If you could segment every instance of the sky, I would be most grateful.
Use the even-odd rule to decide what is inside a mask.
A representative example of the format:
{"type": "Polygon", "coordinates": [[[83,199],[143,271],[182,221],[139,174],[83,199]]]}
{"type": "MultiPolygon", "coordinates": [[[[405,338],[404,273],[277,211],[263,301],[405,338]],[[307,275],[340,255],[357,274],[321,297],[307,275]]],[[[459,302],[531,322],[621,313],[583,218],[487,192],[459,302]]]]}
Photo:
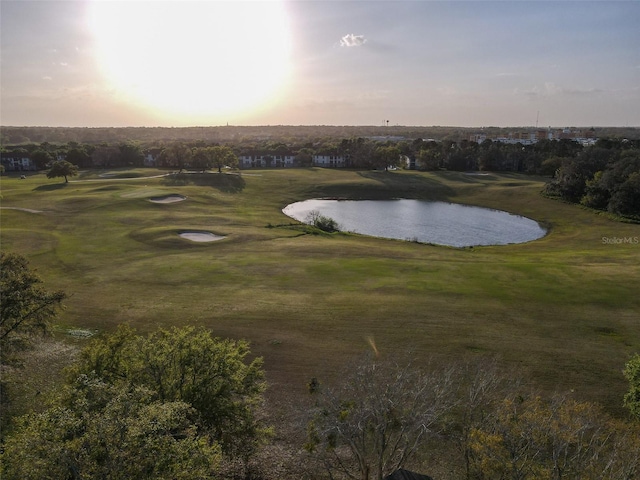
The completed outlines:
{"type": "Polygon", "coordinates": [[[146,0],[0,0],[0,124],[18,126],[124,127],[128,126],[296,125],[533,126],[547,127],[640,126],[640,1],[553,1],[301,0],[228,1],[146,0]]]}

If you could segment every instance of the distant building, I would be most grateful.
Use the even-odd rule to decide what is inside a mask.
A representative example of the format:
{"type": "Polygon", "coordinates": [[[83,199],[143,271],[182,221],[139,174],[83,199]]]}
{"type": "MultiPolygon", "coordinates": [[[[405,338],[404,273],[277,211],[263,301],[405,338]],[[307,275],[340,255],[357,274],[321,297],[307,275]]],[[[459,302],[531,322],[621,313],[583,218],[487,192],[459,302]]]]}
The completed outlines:
{"type": "Polygon", "coordinates": [[[6,172],[13,171],[30,171],[37,170],[36,166],[29,157],[22,154],[4,153],[6,154],[2,154],[1,163],[5,168],[6,172]]]}
{"type": "Polygon", "coordinates": [[[291,155],[239,155],[239,166],[241,169],[258,168],[287,168],[295,166],[295,156],[291,155]]]}
{"type": "Polygon", "coordinates": [[[346,164],[344,156],[340,155],[313,155],[312,160],[314,166],[327,167],[333,168],[344,167],[346,164]]]}
{"type": "Polygon", "coordinates": [[[158,163],[158,159],[162,151],[162,148],[153,148],[144,152],[144,156],[143,163],[145,167],[156,167],[158,163]]]}
{"type": "Polygon", "coordinates": [[[558,140],[567,139],[575,141],[585,146],[592,145],[597,141],[594,128],[585,131],[577,130],[573,130],[569,128],[552,130],[550,126],[548,129],[538,129],[534,131],[527,131],[511,132],[504,136],[496,136],[491,138],[484,134],[471,134],[468,140],[480,144],[488,139],[494,142],[498,142],[506,144],[513,144],[532,145],[542,140],[558,140]]]}

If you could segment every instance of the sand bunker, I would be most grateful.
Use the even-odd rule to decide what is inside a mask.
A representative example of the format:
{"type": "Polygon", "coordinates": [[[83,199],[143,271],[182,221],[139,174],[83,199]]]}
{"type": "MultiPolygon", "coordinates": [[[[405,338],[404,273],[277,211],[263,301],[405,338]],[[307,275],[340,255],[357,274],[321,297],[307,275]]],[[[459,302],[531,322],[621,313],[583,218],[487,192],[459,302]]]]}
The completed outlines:
{"type": "Polygon", "coordinates": [[[160,197],[152,197],[149,199],[151,202],[158,203],[171,203],[178,202],[186,200],[186,197],[181,195],[175,194],[170,194],[172,195],[168,195],[160,197]]]}
{"type": "Polygon", "coordinates": [[[226,237],[213,234],[209,232],[197,231],[186,231],[179,234],[180,237],[196,242],[211,242],[220,240],[226,237]]]}

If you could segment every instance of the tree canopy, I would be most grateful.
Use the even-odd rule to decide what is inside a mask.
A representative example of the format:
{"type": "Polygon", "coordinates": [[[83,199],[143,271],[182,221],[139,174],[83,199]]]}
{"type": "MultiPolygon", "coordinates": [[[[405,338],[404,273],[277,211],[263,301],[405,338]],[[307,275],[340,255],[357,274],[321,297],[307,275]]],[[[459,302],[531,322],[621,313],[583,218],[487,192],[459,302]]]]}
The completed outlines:
{"type": "Polygon", "coordinates": [[[139,335],[128,326],[120,326],[116,332],[97,338],[86,347],[68,370],[67,382],[43,412],[30,414],[19,419],[18,426],[6,442],[2,458],[4,478],[81,478],[94,479],[163,478],[172,479],[211,478],[223,457],[247,461],[268,432],[257,416],[264,388],[261,359],[247,360],[250,351],[246,342],[214,338],[209,331],[192,327],[161,329],[146,336],[139,335]]]}
{"type": "Polygon", "coordinates": [[[51,168],[47,174],[47,178],[51,178],[64,177],[66,183],[68,183],[68,177],[78,176],[78,167],[75,165],[65,160],[57,161],[52,163],[51,168]]]}
{"type": "Polygon", "coordinates": [[[346,475],[350,478],[375,479],[380,480],[405,464],[424,446],[427,439],[437,428],[438,423],[453,406],[453,385],[448,371],[423,372],[414,365],[368,359],[355,365],[336,388],[321,390],[312,419],[308,426],[308,439],[306,447],[324,466],[332,474],[346,475]]]}
{"type": "Polygon", "coordinates": [[[178,479],[211,478],[212,469],[220,460],[220,448],[201,435],[196,423],[197,413],[185,402],[161,402],[148,389],[123,382],[117,385],[107,383],[93,375],[80,375],[54,404],[42,413],[34,413],[21,418],[18,432],[7,439],[2,457],[2,478],[7,479],[132,479],[178,479]]]}
{"type": "Polygon", "coordinates": [[[193,159],[194,166],[200,169],[205,170],[213,167],[217,168],[219,173],[221,173],[223,167],[229,167],[234,168],[238,166],[238,158],[230,147],[224,146],[210,146],[206,147],[199,147],[194,150],[193,159]]]}
{"type": "Polygon", "coordinates": [[[134,330],[123,325],[113,334],[98,338],[82,352],[78,361],[71,371],[71,378],[84,374],[93,373],[105,381],[114,384],[125,381],[154,391],[153,398],[164,402],[183,401],[195,409],[199,420],[213,440],[219,443],[226,454],[250,455],[266,432],[256,415],[265,385],[263,378],[262,361],[259,357],[249,362],[245,361],[250,353],[248,342],[214,338],[209,331],[192,327],[161,329],[145,337],[136,334],[134,330]]]}
{"type": "Polygon", "coordinates": [[[565,396],[559,396],[548,400],[536,395],[518,395],[504,398],[497,408],[471,431],[471,478],[497,478],[528,479],[545,478],[557,480],[566,479],[595,479],[628,480],[636,477],[640,470],[640,432],[638,425],[626,424],[607,418],[598,406],[590,403],[576,401],[565,396]]]}

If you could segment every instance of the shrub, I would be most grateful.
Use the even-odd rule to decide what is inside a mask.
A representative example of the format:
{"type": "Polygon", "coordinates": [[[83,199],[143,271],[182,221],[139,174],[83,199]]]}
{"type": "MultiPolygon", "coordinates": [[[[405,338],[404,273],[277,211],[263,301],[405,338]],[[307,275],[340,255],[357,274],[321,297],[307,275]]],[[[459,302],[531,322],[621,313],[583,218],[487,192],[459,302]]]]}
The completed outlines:
{"type": "Polygon", "coordinates": [[[329,217],[323,215],[319,212],[314,210],[309,213],[307,219],[307,223],[312,225],[325,232],[331,233],[335,232],[340,231],[340,227],[338,223],[333,219],[329,217]]]}

